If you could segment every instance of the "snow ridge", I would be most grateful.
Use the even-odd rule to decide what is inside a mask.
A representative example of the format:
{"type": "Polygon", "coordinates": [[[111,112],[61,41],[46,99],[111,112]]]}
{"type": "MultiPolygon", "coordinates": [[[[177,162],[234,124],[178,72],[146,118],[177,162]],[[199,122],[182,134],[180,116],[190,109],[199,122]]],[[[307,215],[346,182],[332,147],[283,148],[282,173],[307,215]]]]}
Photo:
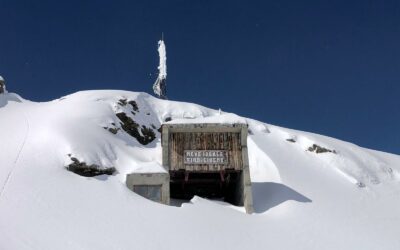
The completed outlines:
{"type": "Polygon", "coordinates": [[[78,92],[53,101],[41,103],[31,102],[11,93],[0,96],[0,187],[0,249],[131,249],[133,245],[141,249],[187,249],[188,244],[193,249],[259,249],[263,247],[277,249],[400,249],[398,233],[400,202],[400,156],[362,148],[356,145],[325,136],[283,128],[194,104],[162,100],[143,93],[112,90],[78,92]],[[149,201],[130,191],[125,185],[125,175],[135,170],[148,171],[161,166],[160,125],[166,122],[175,123],[246,123],[249,127],[248,145],[255,214],[250,216],[243,213],[243,209],[221,202],[196,197],[189,202],[175,201],[174,206],[167,206],[149,201]],[[64,169],[72,161],[68,155],[72,155],[81,162],[97,165],[101,168],[115,167],[116,173],[110,176],[82,177],[64,169]],[[141,136],[149,129],[155,133],[155,139],[145,145],[125,131],[117,114],[123,112],[135,123],[141,136]],[[314,145],[328,150],[308,150],[314,145]]]}

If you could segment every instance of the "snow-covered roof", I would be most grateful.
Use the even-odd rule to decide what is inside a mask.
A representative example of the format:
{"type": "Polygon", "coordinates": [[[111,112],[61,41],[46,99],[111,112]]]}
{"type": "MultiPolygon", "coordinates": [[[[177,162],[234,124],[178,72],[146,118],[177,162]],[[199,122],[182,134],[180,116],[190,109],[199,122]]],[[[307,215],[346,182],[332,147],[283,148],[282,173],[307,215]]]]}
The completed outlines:
{"type": "Polygon", "coordinates": [[[139,165],[141,166],[136,167],[131,173],[167,173],[167,172],[164,167],[163,167],[159,164],[155,162],[151,162],[147,163],[143,163],[139,165]]]}
{"type": "Polygon", "coordinates": [[[205,117],[193,117],[173,119],[165,124],[197,124],[201,123],[224,124],[247,124],[247,123],[246,119],[235,114],[231,113],[226,113],[218,114],[219,113],[215,114],[216,115],[205,117]]]}

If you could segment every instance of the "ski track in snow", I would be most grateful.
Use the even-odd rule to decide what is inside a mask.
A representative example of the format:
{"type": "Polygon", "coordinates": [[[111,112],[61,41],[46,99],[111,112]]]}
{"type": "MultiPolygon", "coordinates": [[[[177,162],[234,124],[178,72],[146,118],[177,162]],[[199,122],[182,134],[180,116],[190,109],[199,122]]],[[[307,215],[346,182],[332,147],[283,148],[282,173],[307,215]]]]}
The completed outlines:
{"type": "Polygon", "coordinates": [[[30,128],[29,120],[24,112],[23,114],[22,112],[26,125],[26,130],[23,141],[20,146],[16,157],[13,163],[13,166],[9,172],[0,192],[0,201],[8,183],[9,183],[11,177],[13,173],[17,166],[17,164],[23,149],[25,145],[29,134],[30,128]]]}

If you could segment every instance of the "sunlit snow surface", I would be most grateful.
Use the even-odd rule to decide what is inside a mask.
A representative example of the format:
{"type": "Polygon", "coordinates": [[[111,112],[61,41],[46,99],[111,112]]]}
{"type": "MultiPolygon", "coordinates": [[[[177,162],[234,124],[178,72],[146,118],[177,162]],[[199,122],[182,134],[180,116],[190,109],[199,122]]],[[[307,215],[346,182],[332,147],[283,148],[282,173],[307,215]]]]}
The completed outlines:
{"type": "Polygon", "coordinates": [[[27,101],[15,94],[0,95],[0,249],[235,249],[400,249],[400,156],[362,148],[350,143],[315,134],[287,129],[188,103],[160,100],[143,93],[107,90],[79,92],[50,102],[38,103],[27,101]],[[248,215],[240,208],[218,201],[212,201],[197,197],[187,203],[174,202],[170,207],[149,201],[128,190],[124,183],[126,174],[135,171],[155,171],[161,164],[160,134],[156,131],[157,139],[145,147],[121,130],[115,135],[103,128],[113,123],[119,125],[115,112],[129,112],[129,106],[118,105],[119,99],[136,100],[140,112],[130,116],[139,124],[159,128],[166,118],[172,118],[172,123],[223,123],[240,122],[249,124],[248,148],[254,200],[255,214],[248,215]],[[92,178],[79,176],[66,170],[65,166],[71,162],[68,153],[88,163],[106,167],[114,166],[117,170],[117,175],[92,178]],[[306,150],[314,144],[336,151],[336,153],[315,153],[306,150]]]}

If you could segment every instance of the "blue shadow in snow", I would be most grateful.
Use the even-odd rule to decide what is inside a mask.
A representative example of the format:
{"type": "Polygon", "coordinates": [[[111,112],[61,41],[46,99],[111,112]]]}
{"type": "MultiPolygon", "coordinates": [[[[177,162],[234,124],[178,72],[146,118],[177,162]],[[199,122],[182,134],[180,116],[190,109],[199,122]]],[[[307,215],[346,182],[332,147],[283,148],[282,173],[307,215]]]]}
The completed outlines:
{"type": "Polygon", "coordinates": [[[297,202],[308,203],[313,201],[301,194],[289,187],[280,183],[268,182],[253,182],[252,185],[253,201],[254,211],[257,213],[262,213],[286,201],[292,200],[297,202]]]}
{"type": "Polygon", "coordinates": [[[0,94],[0,108],[1,108],[7,105],[9,101],[16,102],[21,102],[21,100],[19,96],[15,94],[11,93],[2,93],[4,94],[0,94]]]}

